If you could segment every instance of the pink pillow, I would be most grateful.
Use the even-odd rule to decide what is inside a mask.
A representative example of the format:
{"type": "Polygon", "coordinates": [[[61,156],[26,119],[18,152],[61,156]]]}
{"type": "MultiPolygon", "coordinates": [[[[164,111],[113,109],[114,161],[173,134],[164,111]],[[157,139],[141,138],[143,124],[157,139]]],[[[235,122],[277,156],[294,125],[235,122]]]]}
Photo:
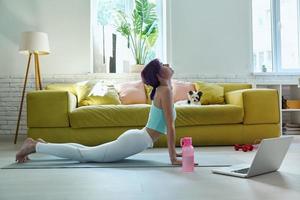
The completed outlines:
{"type": "Polygon", "coordinates": [[[135,81],[127,82],[115,85],[118,92],[120,100],[122,104],[146,104],[147,98],[146,100],[146,95],[144,85],[140,79],[139,81],[135,81]]]}
{"type": "Polygon", "coordinates": [[[174,103],[180,100],[184,100],[188,99],[187,93],[191,90],[195,91],[196,89],[194,84],[190,82],[178,81],[179,80],[174,80],[172,81],[173,91],[173,101],[174,103]]]}

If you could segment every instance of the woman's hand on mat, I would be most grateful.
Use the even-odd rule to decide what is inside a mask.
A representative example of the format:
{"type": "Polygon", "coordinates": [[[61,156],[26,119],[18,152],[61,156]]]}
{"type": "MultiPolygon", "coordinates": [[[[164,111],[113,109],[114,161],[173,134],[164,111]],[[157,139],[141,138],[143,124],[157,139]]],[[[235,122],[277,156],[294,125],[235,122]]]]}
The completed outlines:
{"type": "Polygon", "coordinates": [[[182,157],[182,153],[176,153],[176,157],[182,157]]]}
{"type": "Polygon", "coordinates": [[[22,159],[16,160],[18,159],[14,160],[19,163],[23,163],[28,161],[29,160],[30,160],[28,156],[27,156],[22,159]]]}
{"type": "MultiPolygon", "coordinates": [[[[173,166],[174,165],[182,165],[182,160],[179,160],[176,158],[171,160],[173,166]]],[[[199,164],[198,163],[194,163],[194,166],[198,166],[199,164]]]]}
{"type": "Polygon", "coordinates": [[[172,159],[171,160],[172,165],[182,165],[182,160],[179,160],[176,158],[172,159]]]}
{"type": "Polygon", "coordinates": [[[29,160],[30,160],[28,156],[26,156],[23,161],[26,162],[29,160]]]}

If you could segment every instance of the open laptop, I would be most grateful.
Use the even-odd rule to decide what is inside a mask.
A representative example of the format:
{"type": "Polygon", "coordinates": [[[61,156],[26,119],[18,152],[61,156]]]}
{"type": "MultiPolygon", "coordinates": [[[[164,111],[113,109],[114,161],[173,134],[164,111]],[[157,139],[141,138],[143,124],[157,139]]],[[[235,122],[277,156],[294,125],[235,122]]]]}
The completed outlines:
{"type": "Polygon", "coordinates": [[[288,136],[284,136],[277,138],[263,139],[261,143],[251,164],[251,165],[247,164],[235,165],[228,167],[213,169],[212,172],[215,173],[227,175],[240,177],[245,178],[272,172],[277,171],[281,164],[287,152],[293,138],[294,137],[288,136]]]}

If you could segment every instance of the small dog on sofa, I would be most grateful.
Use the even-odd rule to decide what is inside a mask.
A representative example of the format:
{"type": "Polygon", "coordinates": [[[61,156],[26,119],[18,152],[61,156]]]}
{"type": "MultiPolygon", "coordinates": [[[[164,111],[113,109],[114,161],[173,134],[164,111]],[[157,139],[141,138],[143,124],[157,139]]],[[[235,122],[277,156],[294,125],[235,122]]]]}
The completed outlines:
{"type": "Polygon", "coordinates": [[[175,104],[178,105],[201,105],[201,102],[200,102],[202,94],[204,94],[200,91],[189,91],[188,94],[188,99],[186,100],[181,100],[176,102],[175,104]]]}

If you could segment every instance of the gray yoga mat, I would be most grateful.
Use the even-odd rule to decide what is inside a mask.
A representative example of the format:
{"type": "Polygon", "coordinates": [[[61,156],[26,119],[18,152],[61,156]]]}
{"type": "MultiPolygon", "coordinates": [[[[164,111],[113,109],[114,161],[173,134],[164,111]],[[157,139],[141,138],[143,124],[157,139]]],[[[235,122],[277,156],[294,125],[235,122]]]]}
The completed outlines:
{"type": "MultiPolygon", "coordinates": [[[[36,154],[29,155],[30,160],[24,163],[13,163],[3,167],[0,169],[35,169],[68,168],[138,168],[167,167],[182,167],[178,165],[171,165],[168,154],[160,153],[140,153],[127,158],[116,162],[104,163],[80,163],[77,161],[70,160],[48,155],[40,154],[36,154]]],[[[194,159],[199,165],[195,167],[219,167],[230,166],[235,164],[239,164],[243,163],[243,162],[231,156],[224,154],[204,154],[196,153],[194,159]]]]}

